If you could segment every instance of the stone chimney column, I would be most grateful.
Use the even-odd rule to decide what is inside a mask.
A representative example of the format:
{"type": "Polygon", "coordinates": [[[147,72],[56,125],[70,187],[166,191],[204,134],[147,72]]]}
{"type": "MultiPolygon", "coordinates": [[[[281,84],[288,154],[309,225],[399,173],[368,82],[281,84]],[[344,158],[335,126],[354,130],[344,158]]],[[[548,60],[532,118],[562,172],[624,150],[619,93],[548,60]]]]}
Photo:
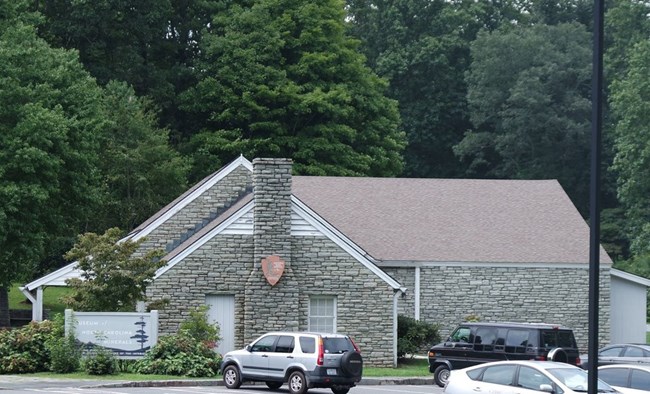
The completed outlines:
{"type": "Polygon", "coordinates": [[[297,331],[299,326],[299,285],[295,278],[291,258],[291,205],[292,163],[291,159],[267,158],[253,159],[254,215],[253,237],[254,247],[254,258],[252,270],[247,280],[244,302],[244,337],[246,344],[265,332],[274,330],[297,331]]]}

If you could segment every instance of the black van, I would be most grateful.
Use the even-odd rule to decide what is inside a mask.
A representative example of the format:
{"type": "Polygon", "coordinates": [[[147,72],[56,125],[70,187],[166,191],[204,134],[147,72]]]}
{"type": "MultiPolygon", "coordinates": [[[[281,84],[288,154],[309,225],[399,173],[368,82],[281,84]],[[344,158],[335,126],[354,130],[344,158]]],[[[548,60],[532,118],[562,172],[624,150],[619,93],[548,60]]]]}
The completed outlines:
{"type": "Polygon", "coordinates": [[[445,342],[433,346],[428,353],[429,369],[434,375],[434,381],[443,388],[449,377],[450,369],[457,369],[492,361],[509,360],[548,360],[580,365],[579,352],[574,336],[573,331],[569,328],[553,324],[537,323],[499,323],[467,322],[458,326],[445,342]]]}

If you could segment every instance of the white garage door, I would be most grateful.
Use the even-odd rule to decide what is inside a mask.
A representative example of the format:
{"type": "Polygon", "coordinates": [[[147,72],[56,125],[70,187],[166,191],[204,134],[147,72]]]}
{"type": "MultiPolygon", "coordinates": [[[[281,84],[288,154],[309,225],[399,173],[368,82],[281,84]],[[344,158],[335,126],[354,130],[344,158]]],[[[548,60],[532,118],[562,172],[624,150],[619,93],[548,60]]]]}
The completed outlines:
{"type": "Polygon", "coordinates": [[[221,340],[217,348],[218,353],[223,354],[234,349],[234,321],[235,315],[234,304],[235,306],[234,295],[210,295],[206,297],[206,303],[209,307],[208,315],[210,322],[215,322],[219,324],[221,340]]]}

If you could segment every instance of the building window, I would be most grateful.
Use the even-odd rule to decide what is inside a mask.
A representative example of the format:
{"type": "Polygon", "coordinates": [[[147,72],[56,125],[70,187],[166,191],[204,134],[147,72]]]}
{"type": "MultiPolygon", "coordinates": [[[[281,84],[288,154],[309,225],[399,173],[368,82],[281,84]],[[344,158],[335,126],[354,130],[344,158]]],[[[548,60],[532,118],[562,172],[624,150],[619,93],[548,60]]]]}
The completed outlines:
{"type": "Polygon", "coordinates": [[[324,297],[321,296],[317,297],[311,297],[309,307],[309,331],[318,332],[327,332],[332,333],[336,332],[336,297],[324,297]]]}

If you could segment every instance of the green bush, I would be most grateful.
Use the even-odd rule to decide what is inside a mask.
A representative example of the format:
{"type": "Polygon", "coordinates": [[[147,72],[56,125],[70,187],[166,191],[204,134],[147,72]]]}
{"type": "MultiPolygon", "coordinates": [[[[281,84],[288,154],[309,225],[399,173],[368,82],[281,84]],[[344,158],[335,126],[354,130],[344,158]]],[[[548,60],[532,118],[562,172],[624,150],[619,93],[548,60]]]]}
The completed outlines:
{"type": "Polygon", "coordinates": [[[428,323],[416,320],[413,318],[402,315],[398,315],[398,357],[402,358],[409,354],[412,356],[418,353],[426,353],[430,346],[440,341],[439,329],[438,325],[428,323]]]}
{"type": "Polygon", "coordinates": [[[181,323],[180,328],[181,331],[185,331],[192,337],[207,344],[209,347],[215,347],[218,341],[221,340],[220,335],[220,329],[218,325],[209,323],[207,314],[209,307],[205,305],[195,309],[190,312],[190,317],[181,323]]]}
{"type": "Polygon", "coordinates": [[[93,348],[91,353],[84,358],[83,365],[85,371],[90,375],[111,375],[117,373],[117,365],[116,358],[112,351],[101,346],[97,346],[93,348]]]}
{"type": "Polygon", "coordinates": [[[0,330],[0,374],[13,374],[43,372],[49,370],[50,362],[50,353],[46,344],[55,338],[58,332],[55,328],[53,321],[44,321],[42,322],[32,322],[22,327],[15,329],[8,329],[0,330]]]}
{"type": "Polygon", "coordinates": [[[70,332],[66,338],[65,333],[65,318],[63,314],[55,314],[52,320],[53,326],[52,337],[46,342],[46,346],[50,353],[50,371],[57,373],[65,373],[76,372],[79,368],[82,355],[82,352],[73,332],[70,332]]]}
{"type": "Polygon", "coordinates": [[[139,360],[135,368],[137,372],[145,374],[159,374],[198,377],[211,377],[218,374],[221,360],[221,356],[210,348],[204,341],[193,338],[187,330],[181,330],[178,334],[164,336],[159,339],[157,344],[150,350],[146,353],[144,358],[139,360]]]}

